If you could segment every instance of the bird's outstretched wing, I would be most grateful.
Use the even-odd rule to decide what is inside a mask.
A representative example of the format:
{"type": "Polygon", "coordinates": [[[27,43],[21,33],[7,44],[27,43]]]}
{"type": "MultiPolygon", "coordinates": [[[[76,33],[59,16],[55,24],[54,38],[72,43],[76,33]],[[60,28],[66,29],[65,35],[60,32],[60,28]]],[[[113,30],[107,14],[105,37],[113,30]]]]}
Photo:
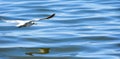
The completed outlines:
{"type": "Polygon", "coordinates": [[[17,20],[3,20],[4,22],[11,23],[23,23],[25,21],[17,20]]]}
{"type": "Polygon", "coordinates": [[[42,20],[49,19],[55,16],[55,13],[45,18],[36,18],[31,21],[37,21],[42,20]]]}
{"type": "Polygon", "coordinates": [[[18,26],[27,22],[29,21],[17,20],[8,20],[2,19],[2,21],[9,23],[13,23],[18,25],[16,26],[18,26]]]}

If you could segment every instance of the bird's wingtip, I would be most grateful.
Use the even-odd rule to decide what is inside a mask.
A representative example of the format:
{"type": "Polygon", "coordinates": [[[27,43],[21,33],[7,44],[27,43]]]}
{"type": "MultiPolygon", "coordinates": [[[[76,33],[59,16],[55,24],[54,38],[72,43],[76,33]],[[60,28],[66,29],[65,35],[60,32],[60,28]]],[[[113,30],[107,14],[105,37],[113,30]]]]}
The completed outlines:
{"type": "Polygon", "coordinates": [[[46,19],[47,19],[51,18],[55,16],[55,13],[53,13],[53,14],[47,17],[46,19]]]}

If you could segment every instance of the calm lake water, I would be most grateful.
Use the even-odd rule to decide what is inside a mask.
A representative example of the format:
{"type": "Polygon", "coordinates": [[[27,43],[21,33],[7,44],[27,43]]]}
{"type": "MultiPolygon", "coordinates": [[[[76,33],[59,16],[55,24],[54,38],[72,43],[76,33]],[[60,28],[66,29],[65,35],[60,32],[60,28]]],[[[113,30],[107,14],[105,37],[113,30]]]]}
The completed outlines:
{"type": "Polygon", "coordinates": [[[7,20],[17,20],[15,19],[23,20],[27,20],[35,18],[43,18],[50,15],[54,13],[56,14],[56,16],[48,20],[40,21],[35,25],[30,27],[21,28],[17,28],[15,25],[17,24],[8,23],[0,21],[0,59],[120,59],[120,0],[0,0],[0,16],[1,20],[3,18],[7,20]],[[50,48],[49,53],[44,54],[40,54],[39,51],[40,48],[50,48]],[[32,55],[28,53],[33,53],[32,55]]]}

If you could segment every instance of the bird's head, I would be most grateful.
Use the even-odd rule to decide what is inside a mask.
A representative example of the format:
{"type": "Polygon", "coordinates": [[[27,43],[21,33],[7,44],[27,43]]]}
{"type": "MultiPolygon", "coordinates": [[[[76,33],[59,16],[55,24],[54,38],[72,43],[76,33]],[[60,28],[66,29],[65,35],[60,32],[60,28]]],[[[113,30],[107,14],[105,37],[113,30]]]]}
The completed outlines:
{"type": "Polygon", "coordinates": [[[37,24],[33,21],[28,22],[30,23],[33,24],[37,24]]]}

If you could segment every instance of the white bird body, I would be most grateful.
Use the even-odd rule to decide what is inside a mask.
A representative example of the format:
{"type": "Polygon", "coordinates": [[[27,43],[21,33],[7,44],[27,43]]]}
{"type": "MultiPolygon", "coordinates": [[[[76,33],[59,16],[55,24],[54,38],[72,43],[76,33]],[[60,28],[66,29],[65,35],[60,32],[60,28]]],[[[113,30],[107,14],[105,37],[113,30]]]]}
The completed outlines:
{"type": "Polygon", "coordinates": [[[48,19],[53,17],[54,16],[56,15],[54,14],[51,15],[45,18],[40,18],[42,19],[38,18],[31,20],[24,21],[22,20],[5,20],[1,19],[4,21],[10,23],[17,23],[17,25],[16,25],[18,28],[27,27],[34,25],[36,21],[48,19]]]}
{"type": "Polygon", "coordinates": [[[16,26],[19,28],[24,27],[28,27],[33,25],[34,24],[36,23],[32,21],[26,21],[28,22],[20,23],[16,26]]]}

